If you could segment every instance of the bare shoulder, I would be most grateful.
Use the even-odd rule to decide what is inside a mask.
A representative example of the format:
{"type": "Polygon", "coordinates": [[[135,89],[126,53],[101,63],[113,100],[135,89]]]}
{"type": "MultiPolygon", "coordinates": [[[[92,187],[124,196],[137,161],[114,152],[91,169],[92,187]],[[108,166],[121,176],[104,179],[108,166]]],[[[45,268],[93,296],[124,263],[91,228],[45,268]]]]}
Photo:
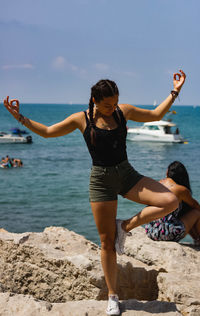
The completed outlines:
{"type": "Polygon", "coordinates": [[[78,121],[82,119],[84,118],[82,117],[85,117],[84,111],[80,111],[82,112],[77,112],[73,114],[71,114],[71,117],[75,118],[73,119],[77,121],[78,121]]]}
{"type": "Polygon", "coordinates": [[[175,187],[174,185],[173,190],[170,190],[181,200],[187,200],[187,198],[191,197],[191,193],[189,189],[188,189],[184,186],[183,185],[175,184],[175,187]]]}
{"type": "Polygon", "coordinates": [[[189,205],[193,208],[196,208],[200,210],[200,206],[198,202],[198,201],[195,200],[192,196],[192,194],[189,189],[184,186],[178,185],[177,184],[179,196],[178,196],[180,201],[181,200],[188,204],[189,205]]]}
{"type": "Polygon", "coordinates": [[[177,190],[178,190],[180,195],[183,197],[186,196],[184,197],[191,196],[191,193],[189,189],[182,185],[178,185],[177,183],[177,190]]]}
{"type": "Polygon", "coordinates": [[[173,193],[177,196],[180,201],[183,200],[187,200],[191,197],[191,193],[189,189],[186,187],[182,185],[177,184],[173,179],[167,177],[159,181],[161,183],[165,186],[173,193]]]}
{"type": "Polygon", "coordinates": [[[130,111],[134,111],[134,107],[135,108],[133,105],[127,104],[120,104],[118,105],[121,110],[122,110],[123,114],[127,121],[129,119],[129,115],[130,111]]]}
{"type": "Polygon", "coordinates": [[[77,127],[83,134],[83,130],[84,131],[86,126],[85,115],[84,111],[80,111],[82,112],[78,112],[71,115],[71,119],[74,121],[77,126],[77,127]]]}
{"type": "Polygon", "coordinates": [[[136,106],[129,104],[119,104],[120,109],[122,110],[124,115],[126,119],[127,120],[131,120],[140,122],[144,122],[153,120],[151,116],[151,110],[144,109],[137,106],[136,106]]]}
{"type": "Polygon", "coordinates": [[[134,106],[130,104],[120,104],[118,105],[119,107],[123,112],[127,112],[134,108],[136,106],[134,106]]]}
{"type": "Polygon", "coordinates": [[[173,192],[173,191],[177,185],[171,178],[163,178],[165,179],[161,179],[159,182],[169,189],[169,190],[173,192]]]}

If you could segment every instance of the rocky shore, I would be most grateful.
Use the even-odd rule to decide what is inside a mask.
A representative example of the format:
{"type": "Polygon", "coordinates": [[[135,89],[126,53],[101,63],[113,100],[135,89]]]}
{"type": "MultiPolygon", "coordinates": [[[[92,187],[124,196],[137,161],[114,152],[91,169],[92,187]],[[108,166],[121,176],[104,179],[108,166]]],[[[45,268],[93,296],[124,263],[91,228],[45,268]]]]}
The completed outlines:
{"type": "MultiPolygon", "coordinates": [[[[87,240],[82,236],[61,227],[49,227],[40,233],[29,232],[21,234],[10,233],[2,229],[0,231],[0,316],[101,316],[105,315],[107,292],[100,261],[100,250],[97,245],[87,240]]],[[[122,316],[144,316],[149,315],[164,316],[200,316],[200,249],[188,244],[168,242],[155,242],[146,237],[143,228],[140,227],[132,231],[132,237],[127,238],[126,247],[126,255],[118,257],[118,292],[120,297],[122,316]]]]}

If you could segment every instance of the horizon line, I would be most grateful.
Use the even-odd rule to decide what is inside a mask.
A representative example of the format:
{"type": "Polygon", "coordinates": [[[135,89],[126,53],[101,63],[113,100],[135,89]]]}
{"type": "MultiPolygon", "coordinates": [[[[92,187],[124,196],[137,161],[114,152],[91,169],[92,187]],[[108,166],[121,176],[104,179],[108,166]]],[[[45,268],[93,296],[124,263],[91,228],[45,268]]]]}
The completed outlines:
{"type": "MultiPolygon", "coordinates": [[[[86,103],[71,103],[73,102],[65,103],[54,103],[50,102],[52,103],[44,102],[24,102],[19,104],[24,105],[34,105],[32,104],[40,105],[38,104],[43,105],[79,105],[88,106],[88,104],[86,103]]],[[[175,104],[171,106],[186,106],[199,107],[200,105],[200,104],[175,104]]],[[[156,106],[153,104],[136,104],[128,103],[134,106],[152,106],[156,108],[159,104],[159,102],[156,106]]],[[[2,105],[4,104],[0,102],[1,106],[2,105]]],[[[120,103],[123,104],[127,104],[125,103],[120,103]]]]}

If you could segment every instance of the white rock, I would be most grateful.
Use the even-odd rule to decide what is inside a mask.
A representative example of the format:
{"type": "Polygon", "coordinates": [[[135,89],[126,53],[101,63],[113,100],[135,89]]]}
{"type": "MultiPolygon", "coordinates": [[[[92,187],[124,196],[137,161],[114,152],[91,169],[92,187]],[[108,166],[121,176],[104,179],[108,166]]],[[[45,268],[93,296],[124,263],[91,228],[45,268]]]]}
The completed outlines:
{"type": "MultiPolygon", "coordinates": [[[[31,296],[17,295],[10,295],[9,293],[0,294],[0,316],[105,316],[105,312],[107,305],[107,301],[98,301],[90,300],[74,301],[63,303],[59,303],[49,304],[45,302],[34,300],[31,296]]],[[[172,303],[155,301],[150,302],[131,300],[121,302],[120,307],[123,316],[177,316],[181,315],[178,311],[175,304],[172,303]]]]}
{"type": "MultiPolygon", "coordinates": [[[[49,227],[40,233],[27,233],[19,234],[9,233],[4,230],[0,230],[0,293],[0,316],[71,316],[88,316],[105,315],[106,301],[99,301],[107,299],[107,291],[100,261],[100,248],[96,245],[77,234],[61,227],[49,227]],[[9,292],[15,293],[10,296],[9,292]]],[[[118,292],[121,300],[125,300],[121,304],[123,315],[139,316],[154,315],[173,316],[177,315],[200,316],[200,292],[199,288],[200,280],[200,252],[192,246],[170,242],[156,242],[149,239],[146,235],[143,228],[137,228],[132,231],[132,237],[127,238],[126,247],[126,255],[118,257],[118,292]]]]}

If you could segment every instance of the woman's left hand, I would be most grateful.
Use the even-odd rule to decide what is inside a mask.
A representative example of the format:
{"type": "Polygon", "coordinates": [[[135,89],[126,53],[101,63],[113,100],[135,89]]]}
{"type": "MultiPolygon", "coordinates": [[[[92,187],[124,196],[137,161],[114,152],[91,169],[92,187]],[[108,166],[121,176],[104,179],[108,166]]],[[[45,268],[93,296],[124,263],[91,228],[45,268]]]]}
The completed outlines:
{"type": "Polygon", "coordinates": [[[173,80],[174,90],[178,92],[180,92],[181,89],[184,83],[186,78],[186,74],[181,70],[180,71],[181,74],[177,73],[174,73],[173,76],[173,80]]]}

